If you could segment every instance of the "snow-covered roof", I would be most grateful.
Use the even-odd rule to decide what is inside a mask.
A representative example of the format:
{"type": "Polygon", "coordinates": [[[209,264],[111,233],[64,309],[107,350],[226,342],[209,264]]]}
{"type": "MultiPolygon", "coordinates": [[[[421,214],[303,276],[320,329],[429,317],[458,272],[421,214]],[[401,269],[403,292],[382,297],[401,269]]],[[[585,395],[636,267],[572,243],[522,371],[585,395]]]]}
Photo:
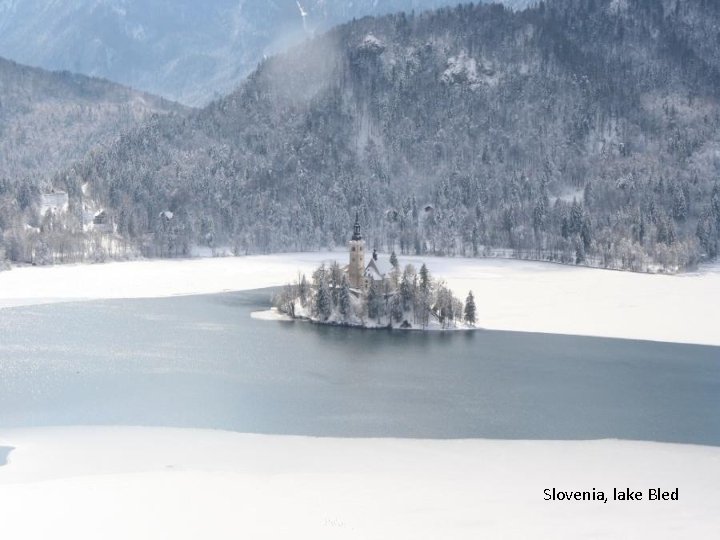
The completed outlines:
{"type": "Polygon", "coordinates": [[[375,275],[379,279],[383,278],[390,274],[392,270],[392,266],[389,261],[389,258],[381,258],[379,256],[377,260],[371,258],[371,259],[366,268],[366,274],[375,275]]]}

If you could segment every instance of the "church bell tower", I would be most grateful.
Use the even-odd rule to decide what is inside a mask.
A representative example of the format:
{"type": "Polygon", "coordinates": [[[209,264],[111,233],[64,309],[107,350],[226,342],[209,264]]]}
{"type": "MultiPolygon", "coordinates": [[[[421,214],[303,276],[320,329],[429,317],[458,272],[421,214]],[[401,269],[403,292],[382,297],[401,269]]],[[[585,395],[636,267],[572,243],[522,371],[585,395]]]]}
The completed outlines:
{"type": "Polygon", "coordinates": [[[359,221],[359,215],[357,212],[354,227],[354,231],[351,239],[349,243],[349,252],[350,258],[348,270],[348,280],[351,287],[356,288],[361,288],[364,283],[364,272],[365,268],[364,259],[365,243],[362,236],[359,221]]]}

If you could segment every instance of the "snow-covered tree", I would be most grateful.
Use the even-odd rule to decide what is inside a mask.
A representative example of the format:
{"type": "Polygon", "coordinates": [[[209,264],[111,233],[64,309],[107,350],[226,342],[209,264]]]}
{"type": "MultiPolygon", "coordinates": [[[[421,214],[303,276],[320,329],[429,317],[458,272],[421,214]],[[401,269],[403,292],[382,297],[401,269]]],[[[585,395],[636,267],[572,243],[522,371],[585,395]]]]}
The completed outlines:
{"type": "Polygon", "coordinates": [[[338,306],[338,310],[340,314],[346,322],[351,316],[352,314],[351,294],[347,278],[343,276],[339,295],[338,306]]]}
{"type": "Polygon", "coordinates": [[[379,322],[381,322],[384,314],[384,304],[382,292],[374,280],[370,280],[367,292],[367,301],[368,317],[371,319],[375,319],[379,322]]]}
{"type": "Polygon", "coordinates": [[[393,250],[390,256],[390,263],[394,270],[399,270],[399,262],[396,254],[394,250],[393,250]]]}
{"type": "Polygon", "coordinates": [[[413,293],[413,282],[415,278],[415,270],[411,265],[407,265],[404,270],[399,285],[399,292],[401,300],[402,308],[404,311],[408,311],[412,308],[414,300],[413,293]]]}
{"type": "Polygon", "coordinates": [[[404,319],[404,313],[401,296],[399,294],[395,294],[390,298],[389,305],[389,314],[393,322],[400,324],[404,319]]]}
{"type": "Polygon", "coordinates": [[[298,281],[298,295],[300,302],[303,307],[307,306],[308,299],[310,292],[310,286],[304,273],[300,277],[298,281]]]}
{"type": "Polygon", "coordinates": [[[470,291],[466,299],[464,311],[464,321],[468,324],[473,326],[476,322],[476,306],[474,296],[472,291],[470,291]]]}
{"type": "Polygon", "coordinates": [[[316,290],[315,293],[313,312],[314,316],[323,321],[327,321],[333,310],[332,296],[328,284],[327,270],[323,264],[313,275],[314,285],[316,290]]]}

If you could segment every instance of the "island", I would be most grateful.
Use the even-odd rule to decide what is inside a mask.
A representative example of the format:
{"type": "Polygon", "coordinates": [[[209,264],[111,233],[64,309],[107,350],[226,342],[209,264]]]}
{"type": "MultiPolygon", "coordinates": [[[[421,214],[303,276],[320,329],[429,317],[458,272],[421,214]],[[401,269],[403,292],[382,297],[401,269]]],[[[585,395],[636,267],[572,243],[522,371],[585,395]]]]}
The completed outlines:
{"type": "Polygon", "coordinates": [[[353,233],[349,243],[349,265],[341,267],[336,261],[330,264],[323,264],[313,272],[310,280],[302,273],[294,283],[285,285],[273,298],[274,309],[292,319],[308,320],[316,323],[365,328],[381,328],[413,330],[451,330],[476,328],[476,304],[471,290],[464,303],[455,296],[442,280],[433,278],[424,263],[419,270],[409,264],[402,268],[394,251],[387,260],[382,260],[374,248],[369,264],[365,265],[365,242],[362,235],[357,213],[353,233]]]}

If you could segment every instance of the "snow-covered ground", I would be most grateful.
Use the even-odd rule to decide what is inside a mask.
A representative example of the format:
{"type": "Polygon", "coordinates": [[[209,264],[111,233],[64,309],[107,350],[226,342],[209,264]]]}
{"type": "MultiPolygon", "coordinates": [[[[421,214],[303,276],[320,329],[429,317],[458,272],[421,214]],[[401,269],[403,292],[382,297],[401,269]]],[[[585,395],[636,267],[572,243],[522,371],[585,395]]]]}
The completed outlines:
{"type": "Polygon", "coordinates": [[[0,444],[15,447],[6,466],[0,468],[0,526],[4,537],[20,540],[56,538],[161,540],[247,538],[369,539],[586,538],[715,538],[720,527],[720,448],[615,441],[576,442],[361,440],[244,435],[225,432],[144,428],[62,428],[0,431],[0,444]],[[642,491],[646,499],[648,488],[678,489],[679,501],[544,501],[544,489],[602,491],[609,495],[614,487],[642,491]]]}
{"type": "MultiPolygon", "coordinates": [[[[445,280],[462,300],[472,288],[478,307],[478,325],[488,329],[583,335],[716,345],[720,345],[720,334],[717,323],[720,295],[720,268],[676,276],[638,274],[513,260],[442,258],[400,258],[401,264],[426,262],[433,274],[445,280]]],[[[324,260],[336,259],[345,263],[345,252],[328,252],[245,257],[141,261],[95,265],[60,266],[49,268],[22,268],[0,273],[0,307],[85,299],[154,297],[242,290],[281,285],[296,278],[298,271],[309,273],[324,260]]]]}

